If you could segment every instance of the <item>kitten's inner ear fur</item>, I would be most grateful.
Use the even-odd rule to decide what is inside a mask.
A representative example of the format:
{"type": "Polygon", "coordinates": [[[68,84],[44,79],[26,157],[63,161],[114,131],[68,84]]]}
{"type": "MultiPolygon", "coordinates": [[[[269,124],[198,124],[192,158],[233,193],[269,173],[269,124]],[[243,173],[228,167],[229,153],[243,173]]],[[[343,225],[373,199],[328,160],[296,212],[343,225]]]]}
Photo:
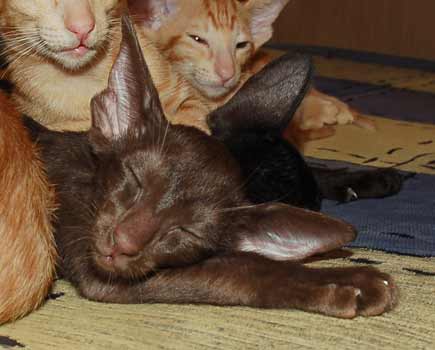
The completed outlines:
{"type": "Polygon", "coordinates": [[[281,204],[264,204],[240,210],[240,216],[246,221],[246,226],[238,235],[238,239],[232,250],[257,253],[273,260],[301,260],[316,254],[327,252],[339,248],[355,239],[356,231],[352,226],[342,221],[324,215],[320,213],[281,204]]]}
{"type": "Polygon", "coordinates": [[[226,104],[214,111],[208,116],[207,121],[213,135],[223,140],[228,136],[243,129],[276,131],[280,135],[287,126],[307,91],[311,80],[312,72],[312,66],[310,57],[292,53],[288,53],[266,65],[259,73],[250,78],[236,94],[226,104]]]}
{"type": "Polygon", "coordinates": [[[128,15],[124,14],[122,18],[122,38],[120,51],[110,74],[107,89],[93,98],[91,102],[93,128],[99,130],[102,135],[110,141],[118,139],[125,135],[129,129],[144,127],[151,127],[157,123],[167,122],[160,103],[159,97],[144,59],[133,25],[128,15]]]}
{"type": "Polygon", "coordinates": [[[290,0],[247,0],[245,5],[250,14],[250,29],[256,49],[260,47],[272,37],[273,30],[272,25],[289,1],[290,0]]]}
{"type": "Polygon", "coordinates": [[[178,4],[177,0],[128,0],[128,7],[132,14],[133,14],[137,17],[136,21],[140,23],[153,30],[158,30],[170,17],[176,13],[178,8],[178,4]]]}

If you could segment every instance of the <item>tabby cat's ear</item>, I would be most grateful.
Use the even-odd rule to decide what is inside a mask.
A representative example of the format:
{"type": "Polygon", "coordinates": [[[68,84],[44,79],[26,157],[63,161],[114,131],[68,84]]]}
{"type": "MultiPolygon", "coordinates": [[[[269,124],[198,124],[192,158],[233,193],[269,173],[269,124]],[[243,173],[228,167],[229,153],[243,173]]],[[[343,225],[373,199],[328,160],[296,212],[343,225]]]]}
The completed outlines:
{"type": "Polygon", "coordinates": [[[356,233],[352,226],[340,220],[332,218],[320,213],[276,203],[274,204],[265,204],[251,207],[238,211],[238,215],[245,224],[240,227],[241,231],[234,234],[237,238],[230,249],[239,252],[250,252],[259,254],[273,260],[301,260],[316,254],[324,253],[341,247],[355,239],[356,233]]]}
{"type": "Polygon", "coordinates": [[[259,48],[272,37],[273,30],[272,25],[289,1],[290,0],[250,0],[244,3],[250,14],[250,27],[255,47],[259,48]]]}
{"type": "Polygon", "coordinates": [[[259,131],[264,130],[281,134],[286,128],[308,89],[312,73],[312,65],[309,56],[292,53],[288,53],[269,63],[259,72],[250,78],[234,96],[225,104],[210,114],[207,119],[208,126],[215,137],[222,139],[246,129],[259,131]]]}
{"type": "Polygon", "coordinates": [[[130,12],[133,16],[135,22],[139,23],[154,30],[158,30],[162,25],[169,17],[177,12],[178,8],[178,4],[179,0],[128,0],[128,7],[130,12]]]}
{"type": "Polygon", "coordinates": [[[120,51],[110,73],[108,87],[91,100],[92,123],[91,136],[98,134],[110,142],[121,139],[130,130],[141,130],[162,121],[166,121],[160,102],[159,97],[146,64],[132,23],[127,14],[122,16],[122,38],[120,51]]]}

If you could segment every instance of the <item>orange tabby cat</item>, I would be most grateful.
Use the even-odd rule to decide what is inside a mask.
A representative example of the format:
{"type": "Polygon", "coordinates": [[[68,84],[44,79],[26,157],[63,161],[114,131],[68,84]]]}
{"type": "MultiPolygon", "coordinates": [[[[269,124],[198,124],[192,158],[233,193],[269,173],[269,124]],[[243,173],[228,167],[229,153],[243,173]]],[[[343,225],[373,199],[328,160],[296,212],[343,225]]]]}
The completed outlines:
{"type": "MultiPolygon", "coordinates": [[[[152,37],[164,55],[191,84],[205,96],[215,102],[215,107],[225,102],[243,83],[247,78],[255,73],[271,60],[272,56],[257,50],[272,37],[272,25],[289,0],[168,0],[129,0],[130,7],[144,30],[151,29],[147,36],[152,37]]],[[[352,123],[356,115],[343,102],[314,90],[304,101],[294,119],[300,130],[321,129],[324,125],[352,123]]]]}
{"type": "MultiPolygon", "coordinates": [[[[20,111],[31,116],[46,125],[61,128],[88,127],[90,122],[90,101],[93,96],[105,88],[111,66],[119,48],[120,34],[119,16],[121,8],[126,5],[124,1],[111,0],[7,0],[0,7],[0,28],[5,44],[5,55],[9,63],[6,74],[7,78],[16,85],[12,96],[20,111]]],[[[158,89],[166,113],[172,121],[184,120],[183,116],[189,116],[187,121],[205,129],[204,117],[211,109],[208,100],[189,84],[181,75],[174,71],[171,65],[161,54],[151,41],[144,34],[140,36],[143,52],[150,67],[152,76],[158,89]]]]}
{"type": "Polygon", "coordinates": [[[55,250],[50,221],[52,202],[52,195],[47,183],[40,163],[37,158],[37,153],[24,128],[21,124],[19,115],[11,106],[6,97],[0,94],[0,226],[0,324],[16,319],[30,312],[42,303],[46,296],[53,279],[55,262],[55,250]]]}

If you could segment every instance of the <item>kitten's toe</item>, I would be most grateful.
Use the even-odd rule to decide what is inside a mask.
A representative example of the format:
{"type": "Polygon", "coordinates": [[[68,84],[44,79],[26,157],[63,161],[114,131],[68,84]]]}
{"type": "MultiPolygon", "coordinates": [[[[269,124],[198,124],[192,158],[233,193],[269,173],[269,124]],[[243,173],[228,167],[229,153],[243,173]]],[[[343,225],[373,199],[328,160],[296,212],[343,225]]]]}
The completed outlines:
{"type": "Polygon", "coordinates": [[[354,116],[350,110],[346,107],[346,108],[341,109],[336,118],[337,122],[337,124],[342,125],[349,124],[353,123],[354,119],[355,119],[354,116]]]}
{"type": "Polygon", "coordinates": [[[327,287],[329,291],[329,296],[328,301],[323,310],[319,310],[323,313],[330,316],[347,319],[352,319],[358,315],[358,297],[361,292],[361,290],[352,286],[346,286],[335,284],[329,284],[327,287]]]}

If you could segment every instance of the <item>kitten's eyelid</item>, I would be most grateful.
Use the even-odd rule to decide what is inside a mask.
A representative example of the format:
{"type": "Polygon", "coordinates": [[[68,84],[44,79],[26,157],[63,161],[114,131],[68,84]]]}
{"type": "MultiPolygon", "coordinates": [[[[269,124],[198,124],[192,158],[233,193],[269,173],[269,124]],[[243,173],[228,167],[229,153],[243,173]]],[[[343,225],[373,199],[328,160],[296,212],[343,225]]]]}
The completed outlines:
{"type": "Polygon", "coordinates": [[[168,233],[170,233],[177,230],[182,231],[182,232],[187,233],[198,239],[202,239],[202,237],[196,232],[190,228],[189,228],[185,226],[179,225],[180,226],[175,226],[170,228],[168,231],[168,233]]]}
{"type": "Polygon", "coordinates": [[[199,36],[194,34],[188,34],[189,37],[196,42],[203,45],[209,46],[208,42],[206,40],[199,36]]]}
{"type": "Polygon", "coordinates": [[[200,240],[203,238],[196,232],[190,228],[183,226],[178,227],[183,231],[190,234],[191,235],[196,238],[200,240]]]}
{"type": "Polygon", "coordinates": [[[248,47],[251,43],[248,41],[241,41],[237,43],[236,46],[237,49],[243,49],[248,47]]]}
{"type": "Polygon", "coordinates": [[[130,165],[127,165],[126,167],[130,172],[139,188],[142,190],[143,190],[143,185],[141,181],[134,170],[130,165]]]}

